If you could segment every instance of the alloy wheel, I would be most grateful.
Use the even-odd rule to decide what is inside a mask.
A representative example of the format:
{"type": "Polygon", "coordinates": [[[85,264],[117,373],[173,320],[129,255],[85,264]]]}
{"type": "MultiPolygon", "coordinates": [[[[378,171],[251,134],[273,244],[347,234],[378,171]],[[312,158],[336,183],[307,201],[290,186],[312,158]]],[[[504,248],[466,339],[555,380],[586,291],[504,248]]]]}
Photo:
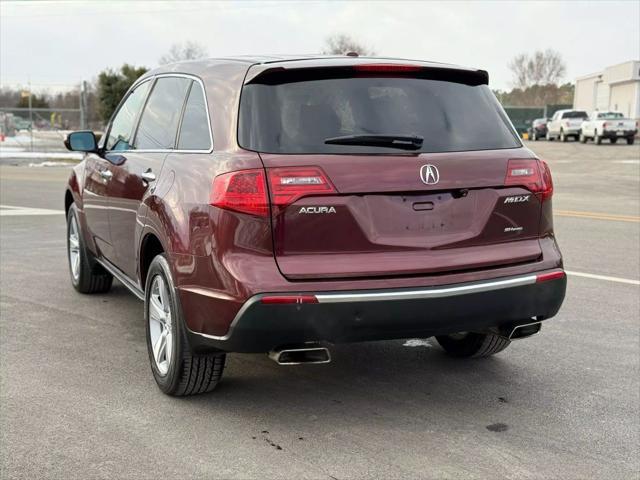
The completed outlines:
{"type": "Polygon", "coordinates": [[[75,215],[71,215],[68,237],[68,255],[71,273],[74,281],[78,281],[80,273],[80,248],[79,229],[75,215]]]}
{"type": "Polygon", "coordinates": [[[158,274],[152,280],[148,306],[149,335],[155,364],[161,376],[166,375],[169,370],[172,360],[173,342],[172,335],[172,320],[169,294],[166,282],[162,276],[158,274]]]}

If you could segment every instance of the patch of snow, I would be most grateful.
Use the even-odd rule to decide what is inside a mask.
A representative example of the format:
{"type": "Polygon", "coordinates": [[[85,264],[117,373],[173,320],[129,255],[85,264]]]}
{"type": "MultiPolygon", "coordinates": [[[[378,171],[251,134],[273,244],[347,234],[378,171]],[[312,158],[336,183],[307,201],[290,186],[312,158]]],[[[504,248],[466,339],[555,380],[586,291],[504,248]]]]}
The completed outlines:
{"type": "Polygon", "coordinates": [[[433,348],[433,346],[428,339],[408,339],[403,345],[403,346],[408,347],[420,347],[433,348]]]}
{"type": "Polygon", "coordinates": [[[79,152],[36,152],[14,151],[6,151],[3,147],[0,151],[0,159],[4,158],[17,159],[59,159],[82,160],[84,154],[79,152]]]}
{"type": "Polygon", "coordinates": [[[55,167],[68,166],[75,165],[75,162],[65,161],[43,161],[45,162],[35,163],[30,163],[29,162],[28,167],[55,167]]]}

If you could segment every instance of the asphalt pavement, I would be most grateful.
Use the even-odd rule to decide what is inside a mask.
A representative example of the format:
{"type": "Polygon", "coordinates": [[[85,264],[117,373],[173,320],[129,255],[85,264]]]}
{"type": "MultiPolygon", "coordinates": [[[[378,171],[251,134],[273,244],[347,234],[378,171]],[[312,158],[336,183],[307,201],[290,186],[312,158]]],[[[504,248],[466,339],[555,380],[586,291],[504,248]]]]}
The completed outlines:
{"type": "Polygon", "coordinates": [[[145,342],[142,304],[117,282],[109,294],[88,296],[75,293],[69,282],[66,260],[63,191],[69,167],[38,168],[0,164],[0,478],[334,478],[451,478],[640,479],[640,146],[531,142],[527,145],[550,162],[555,182],[556,231],[570,274],[566,301],[558,316],[544,324],[541,334],[513,344],[503,353],[485,360],[458,360],[447,357],[431,340],[393,341],[334,346],[332,364],[281,368],[263,355],[229,354],[224,380],[212,394],[180,399],[167,397],[156,388],[150,370],[145,342]]]}

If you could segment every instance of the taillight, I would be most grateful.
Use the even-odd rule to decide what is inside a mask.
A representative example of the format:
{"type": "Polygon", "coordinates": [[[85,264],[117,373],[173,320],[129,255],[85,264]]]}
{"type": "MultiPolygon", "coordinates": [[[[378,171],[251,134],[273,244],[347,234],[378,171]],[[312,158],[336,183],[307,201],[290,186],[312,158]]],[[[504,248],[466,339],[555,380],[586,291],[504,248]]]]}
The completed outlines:
{"type": "Polygon", "coordinates": [[[603,129],[606,129],[608,125],[607,121],[606,123],[605,121],[603,124],[603,129]]]}
{"type": "Polygon", "coordinates": [[[220,175],[215,178],[210,196],[210,204],[219,208],[241,212],[259,216],[269,216],[269,205],[266,191],[265,178],[263,169],[252,169],[233,172],[220,175]]]}
{"type": "Polygon", "coordinates": [[[337,192],[326,175],[319,167],[279,167],[277,168],[268,169],[268,175],[272,204],[276,207],[282,208],[293,203],[304,196],[334,194],[337,192]]]}
{"type": "Polygon", "coordinates": [[[553,186],[551,174],[548,164],[542,160],[530,159],[513,159],[508,161],[507,172],[505,179],[505,186],[522,186],[538,196],[541,202],[543,202],[551,198],[553,194],[553,186]]]}

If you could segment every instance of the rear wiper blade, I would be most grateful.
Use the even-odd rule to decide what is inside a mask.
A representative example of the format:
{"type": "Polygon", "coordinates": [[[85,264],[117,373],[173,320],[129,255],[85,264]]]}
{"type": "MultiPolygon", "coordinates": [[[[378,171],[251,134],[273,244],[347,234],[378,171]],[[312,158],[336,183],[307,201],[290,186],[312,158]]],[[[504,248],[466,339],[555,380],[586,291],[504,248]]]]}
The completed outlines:
{"type": "Polygon", "coordinates": [[[423,137],[412,135],[396,135],[374,134],[360,134],[358,135],[352,135],[333,137],[325,139],[324,144],[343,145],[352,145],[373,146],[397,148],[407,150],[417,150],[421,148],[423,143],[423,137]]]}

